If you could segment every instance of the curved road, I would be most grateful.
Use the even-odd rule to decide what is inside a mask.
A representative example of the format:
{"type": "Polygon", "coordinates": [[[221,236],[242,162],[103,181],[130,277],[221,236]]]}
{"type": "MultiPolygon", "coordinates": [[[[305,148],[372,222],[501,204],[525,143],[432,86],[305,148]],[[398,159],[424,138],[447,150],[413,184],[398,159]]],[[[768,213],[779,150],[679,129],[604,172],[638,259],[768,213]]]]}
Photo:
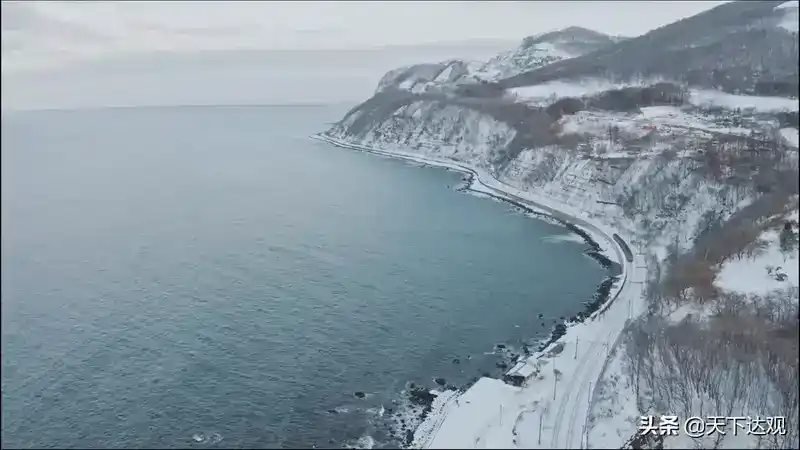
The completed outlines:
{"type": "MultiPolygon", "coordinates": [[[[605,361],[618,336],[624,327],[628,316],[627,303],[618,301],[619,298],[633,300],[638,293],[628,282],[628,275],[633,273],[636,263],[627,261],[621,245],[605,232],[590,222],[555,209],[518,196],[487,184],[474,169],[453,161],[439,161],[416,155],[407,155],[380,150],[357,144],[353,144],[323,135],[317,135],[312,138],[342,147],[420,163],[462,171],[472,177],[470,186],[471,190],[541,210],[558,219],[575,225],[604,237],[613,246],[622,267],[621,286],[617,292],[606,304],[601,311],[615,310],[603,315],[603,320],[589,319],[582,324],[596,330],[592,334],[595,338],[577,351],[580,362],[571,373],[562,373],[563,377],[558,389],[561,393],[552,406],[555,410],[555,416],[545,416],[543,428],[550,430],[550,439],[542,441],[546,448],[583,448],[584,427],[587,421],[589,386],[596,383],[602,372],[605,361]],[[479,184],[484,190],[471,189],[475,183],[479,184]]],[[[538,441],[522,443],[530,448],[537,448],[538,441]]],[[[516,189],[496,179],[494,181],[511,190],[516,189]]],[[[433,443],[435,436],[430,436],[427,440],[427,444],[433,443]]],[[[517,422],[526,410],[522,409],[517,416],[517,422]]],[[[485,447],[485,442],[480,441],[481,447],[485,447]]],[[[440,426],[435,426],[433,435],[440,426]]]]}

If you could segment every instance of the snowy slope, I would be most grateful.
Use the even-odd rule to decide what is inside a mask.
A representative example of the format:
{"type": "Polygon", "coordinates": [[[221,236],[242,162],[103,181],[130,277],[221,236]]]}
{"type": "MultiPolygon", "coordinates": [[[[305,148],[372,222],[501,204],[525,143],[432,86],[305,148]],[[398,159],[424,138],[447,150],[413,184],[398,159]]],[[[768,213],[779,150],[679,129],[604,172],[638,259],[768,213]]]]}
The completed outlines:
{"type": "MultiPolygon", "coordinates": [[[[760,238],[764,243],[764,249],[753,258],[733,259],[728,261],[720,268],[715,281],[716,285],[723,290],[746,294],[766,294],[775,290],[787,288],[798,285],[797,275],[800,271],[798,254],[796,250],[787,253],[781,252],[779,242],[780,230],[774,229],[763,233],[760,238]]],[[[786,221],[798,221],[797,211],[795,211],[786,217],[786,221]]]]}
{"type": "Polygon", "coordinates": [[[783,15],[778,22],[778,26],[786,30],[794,33],[798,33],[798,10],[799,8],[797,0],[788,1],[774,8],[780,11],[784,14],[783,15]]]}
{"type": "Polygon", "coordinates": [[[725,3],[702,13],[654,30],[644,35],[626,40],[609,48],[557,62],[497,81],[498,89],[505,89],[535,85],[556,80],[602,77],[619,81],[631,81],[641,76],[661,78],[688,83],[695,86],[735,93],[740,92],[764,94],[774,89],[797,96],[796,77],[798,62],[797,9],[790,6],[774,9],[787,4],[776,1],[755,2],[737,1],[725,3]]]}
{"type": "Polygon", "coordinates": [[[450,60],[437,63],[420,64],[396,69],[389,72],[379,82],[376,93],[389,89],[396,89],[419,93],[435,90],[448,92],[459,84],[492,81],[511,76],[558,61],[579,56],[608,46],[623,39],[606,35],[578,27],[572,27],[565,29],[526,38],[518,47],[498,54],[485,62],[457,60],[450,60]]]}
{"type": "Polygon", "coordinates": [[[554,62],[579,56],[604,48],[623,40],[623,38],[613,37],[579,27],[571,27],[566,29],[526,38],[518,48],[499,54],[491,59],[478,69],[470,74],[473,79],[484,81],[494,81],[516,75],[554,62]]]}

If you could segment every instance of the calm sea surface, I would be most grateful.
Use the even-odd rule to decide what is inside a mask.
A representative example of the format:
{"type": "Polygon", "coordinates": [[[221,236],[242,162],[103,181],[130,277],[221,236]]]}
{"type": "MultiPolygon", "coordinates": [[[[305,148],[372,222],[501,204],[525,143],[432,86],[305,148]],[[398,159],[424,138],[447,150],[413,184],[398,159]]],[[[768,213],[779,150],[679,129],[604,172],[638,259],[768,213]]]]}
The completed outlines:
{"type": "Polygon", "coordinates": [[[483,373],[499,374],[495,344],[514,346],[544,337],[554,320],[580,311],[605,274],[583,251],[585,244],[562,239],[567,230],[514,212],[507,205],[454,191],[461,175],[337,148],[306,138],[340,117],[342,108],[320,107],[178,107],[15,113],[2,118],[2,443],[4,447],[341,447],[369,435],[380,446],[398,445],[387,433],[387,423],[401,408],[407,384],[432,386],[436,376],[458,386],[483,373]]]}

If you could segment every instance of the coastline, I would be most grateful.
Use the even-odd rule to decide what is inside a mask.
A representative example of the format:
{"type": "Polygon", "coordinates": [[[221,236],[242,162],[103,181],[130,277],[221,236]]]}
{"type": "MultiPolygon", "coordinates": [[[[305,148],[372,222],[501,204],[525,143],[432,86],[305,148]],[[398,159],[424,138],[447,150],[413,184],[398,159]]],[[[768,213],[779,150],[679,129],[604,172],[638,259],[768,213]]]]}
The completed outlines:
{"type": "MultiPolygon", "coordinates": [[[[580,236],[590,248],[586,254],[596,260],[607,269],[616,269],[617,273],[610,273],[601,284],[590,302],[586,302],[586,309],[553,328],[550,334],[533,353],[520,356],[507,374],[513,372],[515,368],[542,357],[552,350],[567,333],[571,326],[582,324],[603,315],[625,289],[631,263],[626,261],[622,247],[612,237],[615,233],[601,224],[579,217],[580,211],[571,211],[563,205],[554,205],[549,200],[534,193],[520,190],[498,180],[487,172],[469,166],[461,162],[436,159],[396,150],[389,151],[344,141],[321,133],[310,138],[340,147],[459,172],[465,175],[464,184],[458,189],[506,202],[541,219],[554,221],[580,236]],[[616,262],[604,255],[610,250],[614,252],[616,262]],[[605,242],[605,248],[597,242],[605,242]]],[[[503,390],[507,387],[502,380],[492,378],[481,378],[476,382],[455,392],[448,391],[438,393],[437,397],[423,413],[422,422],[415,431],[413,441],[405,444],[422,449],[431,447],[443,425],[454,400],[474,391],[476,387],[486,389],[487,381],[496,385],[487,389],[503,390]]],[[[516,425],[512,432],[516,434],[516,425]]],[[[569,395],[565,401],[569,403],[569,395]]],[[[557,439],[557,432],[553,439],[557,439]]]]}

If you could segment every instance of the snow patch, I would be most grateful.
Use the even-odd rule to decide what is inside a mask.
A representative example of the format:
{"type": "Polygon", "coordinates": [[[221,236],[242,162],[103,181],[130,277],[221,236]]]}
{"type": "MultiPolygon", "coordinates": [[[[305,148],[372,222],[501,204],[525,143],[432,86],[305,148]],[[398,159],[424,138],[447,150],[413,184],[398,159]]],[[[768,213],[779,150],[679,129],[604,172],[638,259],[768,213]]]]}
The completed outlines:
{"type": "Polygon", "coordinates": [[[780,134],[787,144],[797,149],[800,145],[800,131],[796,128],[780,128],[780,134]]]}
{"type": "Polygon", "coordinates": [[[451,65],[445,69],[435,78],[434,82],[441,83],[443,83],[449,81],[453,71],[453,66],[451,65]]]}
{"type": "Polygon", "coordinates": [[[728,109],[735,109],[737,108],[745,110],[750,109],[761,112],[798,111],[798,100],[781,97],[755,96],[729,94],[721,91],[713,90],[690,90],[690,103],[697,106],[710,107],[720,107],[728,109]]]}
{"type": "Polygon", "coordinates": [[[767,244],[766,248],[753,259],[730,259],[723,264],[715,281],[716,286],[724,290],[748,294],[763,295],[775,290],[797,285],[797,275],[800,271],[798,254],[796,249],[788,253],[781,252],[779,241],[779,232],[775,230],[769,230],[760,236],[767,244]]]}
{"type": "Polygon", "coordinates": [[[798,7],[798,3],[796,0],[783,3],[774,9],[784,11],[783,16],[776,26],[778,26],[794,33],[798,33],[798,29],[800,26],[800,19],[799,15],[800,11],[798,7]]]}
{"type": "Polygon", "coordinates": [[[605,91],[613,89],[618,89],[624,86],[619,84],[615,84],[603,79],[585,79],[571,82],[563,81],[555,81],[537,85],[512,88],[505,91],[515,97],[522,102],[532,104],[542,104],[555,101],[556,99],[566,97],[580,97],[598,94],[605,91]]]}

